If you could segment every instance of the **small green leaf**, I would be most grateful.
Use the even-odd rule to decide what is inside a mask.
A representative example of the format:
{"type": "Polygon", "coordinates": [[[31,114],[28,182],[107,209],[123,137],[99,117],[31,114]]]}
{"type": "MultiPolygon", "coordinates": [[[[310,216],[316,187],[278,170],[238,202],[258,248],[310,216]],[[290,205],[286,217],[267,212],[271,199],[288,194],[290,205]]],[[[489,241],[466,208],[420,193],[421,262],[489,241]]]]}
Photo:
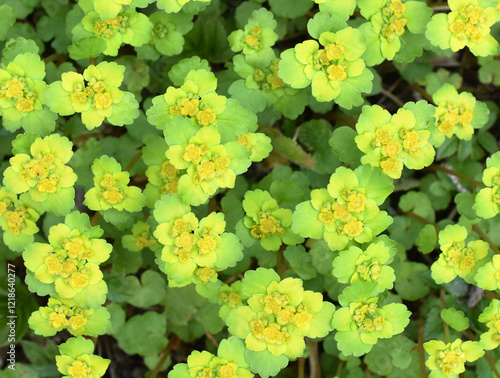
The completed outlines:
{"type": "Polygon", "coordinates": [[[405,300],[413,301],[423,297],[428,294],[429,290],[430,290],[423,275],[428,271],[428,267],[425,264],[413,262],[405,262],[400,265],[394,264],[394,270],[397,272],[395,286],[396,292],[405,300]]]}
{"type": "Polygon", "coordinates": [[[405,194],[401,197],[398,205],[400,209],[406,212],[412,212],[422,217],[431,222],[435,222],[435,213],[430,200],[426,194],[421,192],[410,191],[405,194]]]}
{"type": "Polygon", "coordinates": [[[75,60],[83,59],[87,58],[96,57],[102,53],[106,48],[106,44],[104,40],[100,38],[94,36],[81,39],[76,42],[72,45],[68,47],[68,51],[71,58],[75,60]]]}
{"type": "Polygon", "coordinates": [[[16,22],[15,10],[10,6],[5,4],[0,6],[0,41],[6,39],[9,33],[12,26],[16,22]]]}
{"type": "Polygon", "coordinates": [[[312,256],[307,252],[303,246],[299,245],[300,246],[289,246],[285,249],[284,254],[285,258],[290,264],[293,269],[298,275],[298,276],[304,280],[308,280],[313,278],[317,276],[317,271],[312,263],[312,256]]]}
{"type": "Polygon", "coordinates": [[[145,356],[159,353],[166,346],[168,341],[165,336],[166,332],[166,317],[153,311],[149,311],[141,315],[136,315],[129,319],[125,325],[121,328],[120,333],[116,335],[119,347],[129,354],[138,354],[145,356]],[[141,342],[136,341],[141,340],[141,342]]]}
{"type": "Polygon", "coordinates": [[[265,378],[277,375],[279,371],[287,366],[289,361],[286,355],[282,354],[277,357],[272,354],[269,350],[265,349],[265,350],[259,352],[247,350],[245,352],[245,356],[250,366],[252,372],[259,374],[261,377],[265,378]]]}
{"type": "Polygon", "coordinates": [[[487,131],[479,131],[476,135],[477,140],[482,147],[487,151],[490,153],[494,153],[494,152],[498,151],[498,144],[495,138],[492,134],[487,131]]]}
{"type": "Polygon", "coordinates": [[[459,214],[464,216],[470,219],[476,219],[477,217],[475,211],[473,210],[473,206],[475,202],[475,197],[472,193],[466,192],[461,192],[456,195],[454,201],[457,206],[457,210],[459,214]]]}
{"type": "Polygon", "coordinates": [[[461,332],[469,328],[469,320],[462,311],[457,310],[454,308],[449,308],[441,310],[441,318],[451,327],[457,331],[461,332]]]}
{"type": "Polygon", "coordinates": [[[286,1],[278,0],[269,0],[269,4],[274,15],[278,17],[283,17],[293,19],[300,17],[305,15],[313,5],[313,2],[309,1],[295,0],[286,1]]]}
{"type": "Polygon", "coordinates": [[[329,141],[329,143],[333,150],[335,154],[339,155],[340,160],[346,163],[359,164],[361,157],[363,154],[358,148],[356,143],[354,139],[357,135],[356,131],[351,128],[347,126],[343,126],[334,130],[332,136],[329,141]]]}
{"type": "Polygon", "coordinates": [[[160,273],[150,270],[146,270],[141,277],[141,286],[134,290],[133,296],[127,301],[135,307],[146,308],[155,305],[161,302],[165,294],[165,289],[166,285],[163,277],[160,273]]]}
{"type": "Polygon", "coordinates": [[[20,37],[17,38],[8,40],[2,52],[2,56],[1,61],[3,66],[7,66],[8,63],[14,60],[15,57],[21,54],[26,53],[30,53],[39,54],[39,48],[33,40],[20,37]]]}
{"type": "Polygon", "coordinates": [[[429,253],[433,251],[435,247],[437,240],[437,236],[435,227],[430,224],[426,224],[420,232],[416,242],[419,251],[423,253],[429,253]]]}

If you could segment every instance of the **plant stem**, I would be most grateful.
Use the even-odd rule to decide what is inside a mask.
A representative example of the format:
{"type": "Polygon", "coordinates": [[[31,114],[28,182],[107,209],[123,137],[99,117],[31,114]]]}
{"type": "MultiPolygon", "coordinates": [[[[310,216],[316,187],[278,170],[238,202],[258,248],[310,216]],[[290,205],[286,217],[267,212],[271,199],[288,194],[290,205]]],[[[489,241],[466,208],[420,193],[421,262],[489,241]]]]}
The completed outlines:
{"type": "Polygon", "coordinates": [[[436,164],[433,164],[427,168],[434,171],[439,171],[455,176],[468,182],[474,186],[475,187],[485,187],[485,186],[482,182],[478,181],[472,179],[466,175],[436,164]]]}
{"type": "Polygon", "coordinates": [[[125,169],[125,171],[130,171],[132,168],[137,162],[141,157],[142,155],[142,149],[136,156],[132,159],[125,169]]]}
{"type": "Polygon", "coordinates": [[[67,54],[63,54],[56,53],[49,55],[47,58],[43,59],[44,63],[47,64],[53,61],[63,62],[67,60],[68,60],[69,56],[67,54]]]}
{"type": "Polygon", "coordinates": [[[449,5],[438,5],[440,4],[433,6],[429,7],[435,12],[440,11],[450,11],[450,9],[449,5]]]}
{"type": "Polygon", "coordinates": [[[340,360],[340,362],[337,369],[335,377],[340,377],[340,374],[345,363],[345,360],[340,360]]]}
{"type": "Polygon", "coordinates": [[[425,351],[423,347],[424,339],[424,326],[425,324],[421,309],[420,310],[418,329],[418,342],[416,346],[419,356],[420,377],[422,378],[426,378],[427,376],[426,368],[425,363],[425,351]]]}
{"type": "Polygon", "coordinates": [[[304,378],[305,376],[305,359],[304,357],[300,357],[298,360],[298,378],[304,378]]]}
{"type": "Polygon", "coordinates": [[[81,142],[85,142],[89,139],[93,137],[97,137],[95,138],[98,139],[102,138],[103,134],[100,132],[97,132],[93,133],[89,133],[80,135],[72,140],[70,141],[75,145],[81,142]]]}
{"type": "MultiPolygon", "coordinates": [[[[440,294],[441,306],[442,310],[446,309],[445,294],[445,290],[443,289],[440,290],[440,294]]],[[[445,336],[446,343],[450,343],[449,328],[448,324],[444,321],[443,320],[445,336]]]]}
{"type": "Polygon", "coordinates": [[[393,101],[394,103],[400,107],[404,107],[404,103],[396,96],[391,92],[390,91],[383,88],[382,88],[380,92],[382,94],[386,97],[393,101]]]}
{"type": "Polygon", "coordinates": [[[421,223],[426,224],[432,225],[435,228],[436,234],[439,234],[440,230],[439,229],[435,224],[420,216],[419,215],[412,212],[402,212],[402,215],[405,215],[418,221],[421,223]]]}
{"type": "Polygon", "coordinates": [[[150,376],[150,378],[156,378],[160,372],[161,368],[171,352],[173,345],[177,340],[177,336],[173,335],[172,337],[163,351],[161,356],[157,364],[152,372],[150,376]]]}
{"type": "Polygon", "coordinates": [[[500,250],[488,237],[477,225],[473,225],[472,228],[472,230],[476,232],[481,238],[482,239],[489,244],[491,248],[496,254],[500,254],[500,250]]]}
{"type": "Polygon", "coordinates": [[[102,214],[100,212],[96,212],[93,216],[90,222],[90,225],[93,227],[97,225],[101,219],[102,218],[102,214]]]}
{"type": "Polygon", "coordinates": [[[220,347],[219,346],[219,343],[212,334],[207,331],[204,332],[205,335],[216,348],[220,347]]]}
{"type": "Polygon", "coordinates": [[[280,277],[281,280],[283,280],[285,271],[286,271],[286,267],[284,263],[284,250],[286,246],[285,244],[282,244],[280,248],[277,253],[277,272],[280,277]]]}
{"type": "Polygon", "coordinates": [[[310,378],[321,378],[321,375],[322,377],[319,359],[318,343],[310,340],[311,339],[305,338],[305,343],[309,346],[310,350],[309,362],[310,366],[310,378]]]}
{"type": "Polygon", "coordinates": [[[431,96],[419,85],[415,83],[416,84],[411,85],[411,87],[419,93],[423,98],[429,102],[429,103],[434,105],[434,102],[432,96],[431,96]]]}

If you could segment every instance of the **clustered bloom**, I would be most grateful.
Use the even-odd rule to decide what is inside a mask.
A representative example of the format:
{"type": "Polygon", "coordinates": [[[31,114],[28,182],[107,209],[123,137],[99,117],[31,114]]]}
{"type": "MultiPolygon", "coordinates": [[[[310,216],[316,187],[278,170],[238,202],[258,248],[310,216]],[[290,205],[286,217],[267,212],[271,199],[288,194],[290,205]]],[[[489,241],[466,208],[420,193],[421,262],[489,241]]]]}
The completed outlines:
{"type": "Polygon", "coordinates": [[[35,223],[44,212],[43,206],[39,203],[33,201],[27,193],[22,193],[18,200],[17,194],[8,193],[5,187],[0,187],[0,226],[3,230],[3,241],[11,250],[20,252],[24,250],[26,246],[33,243],[35,234],[40,230],[35,223]]]}
{"type": "Polygon", "coordinates": [[[165,154],[171,165],[178,171],[184,171],[177,183],[177,193],[187,204],[198,205],[205,203],[220,188],[232,188],[235,184],[236,176],[246,171],[251,163],[249,150],[235,141],[225,143],[221,143],[221,135],[215,126],[207,126],[200,129],[192,125],[190,121],[178,116],[164,132],[169,147],[165,154]]]}
{"type": "Polygon", "coordinates": [[[122,7],[118,14],[111,18],[101,17],[98,13],[86,4],[79,3],[86,13],[81,22],[74,27],[72,31],[74,44],[84,38],[92,38],[103,41],[105,46],[103,54],[111,56],[116,56],[122,44],[123,43],[138,47],[150,42],[153,26],[149,19],[145,14],[136,12],[134,7],[127,8],[122,7]]]}
{"type": "Polygon", "coordinates": [[[166,151],[168,150],[168,146],[163,138],[159,136],[155,136],[148,139],[142,150],[142,158],[147,166],[146,173],[148,181],[143,192],[146,201],[146,205],[150,208],[154,208],[156,201],[166,194],[177,194],[178,190],[178,182],[180,177],[187,172],[186,170],[178,169],[174,166],[166,156],[166,151]]]}
{"type": "Polygon", "coordinates": [[[484,351],[479,342],[471,341],[462,342],[460,338],[451,343],[445,343],[439,340],[433,340],[423,343],[424,350],[430,355],[424,364],[431,370],[428,378],[456,378],[461,373],[465,372],[465,362],[471,362],[476,360],[484,355],[484,351]]]}
{"type": "Polygon", "coordinates": [[[153,215],[158,224],[153,234],[156,239],[165,247],[158,253],[161,263],[161,268],[167,275],[171,286],[184,286],[193,282],[204,284],[217,281],[217,272],[236,265],[243,257],[242,246],[234,234],[224,232],[226,224],[222,213],[212,213],[199,221],[188,205],[184,204],[177,195],[166,195],[156,203],[153,215]]]}
{"type": "Polygon", "coordinates": [[[421,169],[432,164],[436,152],[429,141],[431,134],[427,127],[434,113],[434,107],[423,101],[416,103],[407,103],[404,108],[399,109],[396,114],[392,115],[386,110],[377,105],[365,105],[356,125],[356,129],[359,135],[354,138],[358,147],[365,154],[361,159],[361,164],[369,164],[382,169],[383,173],[394,179],[400,178],[404,164],[409,169],[421,169]]]}
{"type": "Polygon", "coordinates": [[[109,311],[104,307],[92,308],[87,308],[81,307],[71,300],[54,297],[50,297],[47,305],[32,313],[28,321],[30,328],[34,330],[35,334],[47,337],[54,336],[56,333],[66,329],[72,336],[80,336],[85,335],[93,337],[100,335],[105,334],[107,328],[111,327],[109,311]]]}
{"type": "Polygon", "coordinates": [[[482,180],[486,187],[481,189],[477,194],[475,199],[475,203],[473,207],[479,217],[487,219],[495,216],[500,213],[500,152],[497,152],[486,160],[486,168],[483,172],[482,180]]]}
{"type": "Polygon", "coordinates": [[[491,260],[477,270],[477,274],[473,277],[477,285],[477,286],[484,290],[495,290],[500,289],[500,255],[494,255],[491,260]]]}
{"type": "Polygon", "coordinates": [[[335,33],[325,32],[319,36],[319,41],[323,47],[321,48],[316,40],[308,40],[298,44],[292,49],[288,49],[281,54],[282,59],[279,64],[279,76],[293,88],[304,88],[311,84],[313,96],[320,102],[334,101],[344,108],[350,109],[354,106],[360,106],[364,102],[361,93],[368,93],[372,88],[373,74],[369,71],[361,57],[366,49],[364,36],[356,29],[348,27],[335,33]]]}
{"type": "Polygon", "coordinates": [[[438,240],[441,251],[439,258],[431,267],[431,274],[433,279],[439,284],[450,282],[457,276],[463,278],[468,282],[472,282],[472,278],[478,269],[477,263],[488,255],[488,244],[482,240],[471,241],[466,245],[465,241],[468,235],[466,227],[457,225],[448,225],[444,230],[440,231],[438,240]]]}
{"type": "Polygon", "coordinates": [[[23,253],[24,262],[29,274],[33,276],[36,281],[46,285],[39,286],[42,290],[47,290],[47,286],[53,289],[48,291],[64,299],[71,299],[81,307],[97,307],[105,301],[107,290],[107,284],[102,280],[103,276],[98,265],[107,260],[113,247],[104,240],[99,238],[104,232],[98,227],[91,227],[88,215],[74,211],[65,217],[65,223],[58,224],[49,228],[48,243],[36,243],[29,245],[23,253]]]}
{"type": "Polygon", "coordinates": [[[482,5],[485,3],[477,0],[449,0],[448,2],[451,12],[447,14],[441,13],[434,15],[427,26],[426,36],[433,45],[438,46],[443,49],[450,49],[454,52],[463,49],[466,45],[475,56],[482,56],[495,55],[498,43],[490,33],[490,27],[498,20],[498,10],[493,6],[482,5]]]}
{"type": "Polygon", "coordinates": [[[361,13],[368,21],[360,26],[359,30],[365,35],[366,39],[367,50],[363,57],[369,66],[381,63],[384,59],[393,60],[403,46],[406,50],[406,55],[410,49],[419,49],[412,53],[412,61],[414,57],[422,54],[422,50],[415,41],[416,35],[424,33],[426,25],[430,19],[433,11],[423,3],[416,1],[387,0],[379,1],[375,4],[370,0],[362,0],[357,2],[361,13]]]}
{"type": "Polygon", "coordinates": [[[378,283],[380,291],[391,290],[396,277],[393,268],[387,265],[394,259],[390,248],[382,241],[376,243],[372,242],[365,250],[353,246],[346,250],[340,252],[338,257],[333,260],[333,275],[337,278],[340,283],[367,282],[378,283]]]}
{"type": "Polygon", "coordinates": [[[229,99],[216,93],[217,80],[214,74],[207,69],[191,69],[192,65],[189,60],[183,60],[169,72],[176,72],[174,81],[179,88],[172,86],[168,87],[165,94],[153,98],[151,107],[146,112],[148,121],[158,129],[164,130],[166,141],[168,145],[178,144],[179,135],[169,138],[172,133],[168,133],[169,129],[176,126],[179,122],[174,120],[181,117],[186,120],[197,129],[213,126],[219,132],[224,143],[236,140],[239,135],[249,132],[254,132],[257,128],[255,115],[243,107],[235,99],[229,99]]]}
{"type": "Polygon", "coordinates": [[[289,87],[279,76],[279,60],[272,49],[269,54],[263,54],[258,57],[238,54],[234,56],[233,60],[235,72],[243,79],[234,81],[231,85],[228,90],[232,97],[237,99],[243,106],[247,107],[256,113],[262,112],[267,108],[271,106],[288,118],[295,119],[302,113],[307,102],[307,96],[304,91],[289,87]]]}
{"type": "Polygon", "coordinates": [[[497,348],[500,344],[500,301],[497,299],[493,299],[488,307],[485,308],[483,312],[479,315],[478,319],[481,323],[485,323],[488,328],[488,331],[481,334],[480,340],[482,344],[486,350],[491,350],[497,348]]]}
{"type": "Polygon", "coordinates": [[[248,247],[259,241],[263,248],[270,251],[277,251],[283,243],[290,245],[295,245],[302,242],[303,238],[297,235],[291,230],[292,218],[292,210],[279,207],[277,201],[271,196],[269,192],[258,189],[253,191],[247,191],[242,204],[245,211],[245,217],[236,226],[237,232],[244,245],[248,247]]]}
{"type": "Polygon", "coordinates": [[[194,71],[190,71],[185,78],[183,83],[180,88],[168,87],[166,93],[162,96],[158,96],[153,99],[153,107],[147,111],[148,121],[161,130],[165,129],[170,121],[176,116],[181,116],[190,119],[194,125],[201,127],[209,126],[216,123],[218,117],[223,113],[226,108],[227,97],[216,94],[217,80],[212,72],[201,69],[194,71]]]}
{"type": "Polygon", "coordinates": [[[150,15],[149,19],[153,25],[152,37],[149,43],[151,45],[158,51],[158,56],[162,55],[171,56],[179,54],[182,52],[184,44],[184,39],[183,35],[189,32],[193,26],[192,20],[193,16],[182,12],[177,14],[168,14],[164,12],[155,12],[150,15]]]}
{"type": "Polygon", "coordinates": [[[269,137],[262,133],[245,133],[247,134],[242,134],[238,137],[237,142],[241,145],[245,147],[249,150],[251,154],[249,158],[252,162],[259,162],[263,160],[268,157],[273,147],[271,141],[269,137]]]}
{"type": "Polygon", "coordinates": [[[108,367],[110,360],[92,354],[94,350],[94,344],[92,340],[81,337],[74,338],[71,338],[66,342],[58,346],[60,355],[55,357],[58,370],[65,378],[88,377],[96,378],[104,375],[108,367]]]}
{"type": "Polygon", "coordinates": [[[360,356],[370,351],[380,338],[390,338],[395,335],[401,333],[409,323],[409,319],[411,312],[407,310],[405,305],[398,303],[391,303],[382,307],[378,305],[379,298],[377,295],[379,290],[376,284],[363,282],[354,282],[353,285],[346,287],[338,299],[342,307],[335,312],[332,322],[333,328],[337,330],[335,337],[339,349],[345,355],[349,355],[360,356]]]}
{"type": "Polygon", "coordinates": [[[438,147],[445,141],[445,137],[449,138],[455,135],[460,139],[467,140],[471,140],[475,128],[482,128],[488,119],[489,111],[484,103],[476,101],[475,97],[470,93],[466,92],[458,93],[456,89],[450,84],[446,84],[433,94],[433,101],[437,104],[435,116],[436,130],[430,139],[434,147],[438,147]]]}
{"type": "Polygon", "coordinates": [[[133,225],[131,230],[132,234],[127,234],[122,237],[122,243],[124,247],[131,251],[135,252],[139,252],[144,248],[148,248],[152,250],[156,250],[158,246],[157,240],[152,236],[151,228],[150,224],[142,221],[138,221],[133,225]]]}
{"type": "Polygon", "coordinates": [[[45,92],[48,86],[43,80],[45,76],[45,65],[37,54],[31,53],[19,54],[10,62],[0,70],[0,115],[2,119],[3,126],[10,131],[13,132],[21,127],[26,131],[38,134],[45,134],[54,130],[57,116],[50,111],[45,104],[45,92]]]}
{"type": "Polygon", "coordinates": [[[274,44],[278,38],[278,35],[273,31],[277,28],[277,23],[274,19],[273,13],[264,8],[261,8],[253,11],[248,20],[248,23],[245,25],[244,30],[238,30],[234,31],[227,37],[232,51],[238,52],[241,51],[246,55],[255,55],[260,56],[268,54],[274,44]]]}
{"type": "Polygon", "coordinates": [[[232,336],[227,339],[222,340],[218,348],[217,356],[205,351],[194,351],[187,357],[187,364],[184,363],[175,365],[173,370],[168,373],[168,378],[189,378],[208,377],[231,378],[237,377],[242,378],[251,378],[255,375],[249,370],[249,365],[245,357],[245,348],[243,342],[236,337],[232,336]]]}
{"type": "Polygon", "coordinates": [[[53,111],[64,116],[72,115],[76,112],[81,113],[82,121],[89,130],[100,126],[106,118],[109,123],[118,126],[131,123],[139,116],[138,105],[137,101],[132,93],[119,90],[124,76],[125,67],[113,62],[102,62],[97,65],[90,65],[84,70],[83,75],[75,72],[66,72],[62,74],[61,81],[57,81],[51,84],[47,91],[47,103],[53,111]]]}
{"type": "Polygon", "coordinates": [[[230,285],[224,284],[220,287],[219,292],[219,298],[218,302],[221,307],[219,311],[219,315],[225,322],[229,314],[232,310],[245,304],[248,297],[242,291],[242,282],[239,280],[230,285]]]}
{"type": "Polygon", "coordinates": [[[247,301],[248,305],[237,307],[229,313],[227,323],[231,334],[245,340],[245,346],[250,351],[261,352],[262,358],[270,358],[284,356],[292,360],[303,355],[305,347],[304,336],[315,338],[326,336],[331,329],[329,324],[334,310],[333,304],[329,302],[323,302],[322,294],[303,290],[302,279],[288,278],[281,280],[275,271],[270,269],[259,268],[255,271],[247,271],[242,281],[242,292],[249,297],[247,301]]]}
{"type": "Polygon", "coordinates": [[[121,166],[114,158],[104,155],[99,158],[95,159],[91,167],[94,177],[94,187],[86,192],[84,203],[89,209],[102,212],[102,216],[113,215],[117,212],[133,212],[140,211],[145,203],[144,197],[140,188],[133,186],[128,186],[130,179],[130,172],[122,171],[121,166]]]}
{"type": "Polygon", "coordinates": [[[311,200],[303,202],[297,206],[293,216],[292,230],[301,236],[325,240],[330,248],[334,250],[342,250],[353,240],[359,243],[367,243],[384,230],[392,223],[392,219],[385,211],[381,211],[378,207],[390,193],[393,187],[388,177],[384,176],[379,169],[366,166],[362,166],[353,171],[344,167],[339,167],[332,175],[327,189],[314,189],[311,193],[311,200]]]}
{"type": "Polygon", "coordinates": [[[42,138],[32,139],[28,133],[19,140],[33,141],[28,148],[17,150],[22,153],[17,153],[9,160],[10,166],[4,172],[3,182],[7,190],[12,193],[18,194],[27,192],[32,200],[41,204],[44,209],[57,215],[66,215],[74,206],[74,200],[75,192],[73,186],[78,178],[71,168],[66,165],[73,155],[71,142],[65,137],[55,134],[42,138]]]}

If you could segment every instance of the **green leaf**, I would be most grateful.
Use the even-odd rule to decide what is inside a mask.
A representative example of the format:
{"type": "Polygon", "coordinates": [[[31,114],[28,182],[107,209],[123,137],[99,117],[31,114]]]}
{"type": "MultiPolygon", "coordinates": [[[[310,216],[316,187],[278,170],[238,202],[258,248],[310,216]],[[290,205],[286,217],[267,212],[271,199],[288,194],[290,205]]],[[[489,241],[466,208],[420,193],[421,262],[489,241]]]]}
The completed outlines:
{"type": "Polygon", "coordinates": [[[346,163],[355,164],[359,164],[361,157],[363,154],[358,148],[354,138],[358,135],[355,130],[347,126],[341,126],[333,131],[332,137],[330,138],[329,143],[333,150],[335,154],[339,155],[340,160],[346,163]]]}
{"type": "Polygon", "coordinates": [[[192,56],[194,57],[184,59],[180,61],[172,67],[168,73],[168,76],[174,85],[174,86],[179,87],[183,85],[185,78],[190,71],[202,70],[211,71],[209,63],[206,59],[202,59],[198,56],[192,56]]]}
{"type": "Polygon", "coordinates": [[[269,4],[274,15],[278,17],[282,17],[287,18],[294,19],[305,15],[313,5],[313,2],[308,1],[296,0],[285,1],[279,0],[269,0],[269,4]]]}
{"type": "Polygon", "coordinates": [[[308,280],[313,278],[317,276],[317,271],[312,263],[312,258],[310,254],[306,252],[305,247],[301,246],[288,246],[284,252],[284,256],[298,276],[304,280],[308,280]]]}
{"type": "Polygon", "coordinates": [[[26,18],[29,14],[33,12],[34,8],[36,7],[40,0],[3,0],[2,2],[7,5],[11,6],[15,10],[15,14],[16,18],[21,19],[22,19],[26,18]]]}
{"type": "Polygon", "coordinates": [[[52,364],[55,358],[59,353],[57,346],[52,340],[48,339],[46,341],[47,346],[43,346],[31,341],[26,340],[22,340],[21,343],[24,353],[33,365],[48,365],[52,364]]]}
{"type": "Polygon", "coordinates": [[[490,153],[494,153],[499,150],[498,149],[498,144],[495,138],[492,134],[487,131],[479,131],[476,135],[477,140],[482,147],[487,151],[490,153]]]}
{"type": "Polygon", "coordinates": [[[15,23],[16,19],[14,8],[5,4],[0,6],[0,41],[6,39],[10,31],[13,24],[15,23]]]}
{"type": "Polygon", "coordinates": [[[426,194],[421,192],[410,191],[401,197],[398,204],[400,209],[406,212],[412,212],[422,217],[431,222],[435,222],[435,213],[430,200],[426,194]]]}
{"type": "Polygon", "coordinates": [[[456,195],[454,200],[457,207],[457,211],[462,215],[470,219],[477,219],[476,212],[472,209],[475,202],[475,197],[472,193],[466,192],[461,192],[456,195]]]}
{"type": "Polygon", "coordinates": [[[164,349],[168,341],[165,336],[166,332],[166,317],[153,311],[149,311],[141,315],[136,315],[129,319],[116,336],[119,346],[128,354],[139,354],[143,356],[147,356],[159,353],[164,349]]]}
{"type": "Polygon", "coordinates": [[[405,300],[413,301],[423,297],[428,294],[429,290],[430,290],[423,275],[428,271],[428,267],[425,264],[413,262],[405,262],[400,265],[394,264],[394,269],[396,273],[396,277],[395,288],[398,294],[405,300]]]}
{"type": "Polygon", "coordinates": [[[263,378],[277,375],[279,371],[287,366],[289,361],[286,355],[283,354],[277,357],[272,354],[269,350],[265,349],[265,350],[259,352],[247,350],[245,352],[245,356],[250,366],[251,371],[258,374],[263,378]]]}
{"type": "Polygon", "coordinates": [[[123,92],[123,99],[118,103],[112,105],[113,112],[111,116],[107,117],[108,122],[114,125],[118,126],[129,125],[133,123],[140,113],[138,109],[139,105],[133,93],[127,92],[123,92]]]}
{"type": "Polygon", "coordinates": [[[83,38],[79,40],[72,45],[68,47],[68,51],[71,58],[75,60],[83,59],[87,58],[96,57],[102,53],[106,48],[106,44],[104,40],[98,37],[91,37],[83,38]]]}
{"type": "Polygon", "coordinates": [[[141,285],[133,291],[133,295],[127,302],[136,307],[145,308],[159,304],[165,295],[165,281],[162,274],[152,270],[146,270],[141,277],[141,285]]]}
{"type": "Polygon", "coordinates": [[[308,33],[317,40],[322,33],[327,31],[331,32],[335,32],[347,27],[347,23],[342,19],[340,15],[336,14],[336,13],[332,15],[325,12],[319,12],[315,14],[315,16],[308,21],[307,26],[308,33]]]}
{"type": "Polygon", "coordinates": [[[194,54],[207,59],[211,62],[218,63],[224,62],[229,59],[232,54],[227,39],[227,33],[223,24],[220,19],[216,18],[203,17],[199,17],[195,23],[191,32],[185,37],[185,53],[190,51],[194,54]]]}
{"type": "Polygon", "coordinates": [[[469,320],[462,311],[457,310],[454,308],[449,308],[441,310],[441,318],[451,327],[457,331],[461,332],[469,328],[469,320]]]}
{"type": "Polygon", "coordinates": [[[8,40],[2,52],[2,57],[1,59],[2,65],[7,66],[8,63],[12,61],[19,55],[25,53],[30,53],[39,54],[39,48],[33,40],[22,37],[17,38],[8,40]]]}
{"type": "Polygon", "coordinates": [[[165,306],[168,310],[166,314],[169,326],[172,331],[177,332],[177,327],[188,325],[189,322],[198,310],[197,307],[200,307],[206,303],[206,299],[197,294],[193,285],[180,288],[167,288],[166,295],[164,301],[165,306]]]}
{"type": "Polygon", "coordinates": [[[480,82],[486,84],[500,85],[500,61],[496,60],[493,56],[489,57],[479,57],[478,60],[480,67],[478,71],[479,77],[480,82]]]}
{"type": "Polygon", "coordinates": [[[432,252],[435,248],[437,241],[437,235],[435,227],[433,225],[427,224],[422,229],[419,233],[416,243],[419,251],[423,253],[428,253],[432,252]]]}
{"type": "Polygon", "coordinates": [[[458,145],[458,140],[455,136],[451,138],[447,138],[439,148],[437,149],[436,154],[436,160],[440,160],[451,156],[457,151],[458,145]]]}

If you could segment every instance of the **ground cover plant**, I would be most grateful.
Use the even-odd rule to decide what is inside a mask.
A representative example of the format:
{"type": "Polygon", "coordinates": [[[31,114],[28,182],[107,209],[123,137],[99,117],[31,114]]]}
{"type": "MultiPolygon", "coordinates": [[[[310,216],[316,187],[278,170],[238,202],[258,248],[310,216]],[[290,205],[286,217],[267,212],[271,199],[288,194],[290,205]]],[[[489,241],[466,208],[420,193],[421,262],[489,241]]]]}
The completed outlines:
{"type": "Polygon", "coordinates": [[[0,6],[0,173],[1,297],[7,305],[0,315],[2,377],[136,377],[203,378],[264,377],[500,377],[500,155],[498,151],[500,2],[496,0],[287,0],[3,0],[0,6]]]}

